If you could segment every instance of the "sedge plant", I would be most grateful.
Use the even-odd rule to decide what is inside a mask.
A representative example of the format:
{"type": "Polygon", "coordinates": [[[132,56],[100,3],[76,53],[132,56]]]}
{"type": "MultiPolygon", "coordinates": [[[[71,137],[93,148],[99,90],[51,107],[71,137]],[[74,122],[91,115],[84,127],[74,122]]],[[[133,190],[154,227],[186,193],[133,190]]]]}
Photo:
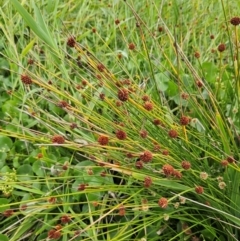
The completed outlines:
{"type": "Polygon", "coordinates": [[[240,240],[239,183],[240,174],[239,163],[239,74],[238,33],[239,17],[230,15],[232,6],[220,5],[224,35],[219,33],[216,25],[212,26],[209,18],[201,26],[193,12],[193,8],[203,19],[216,5],[216,0],[206,5],[197,1],[187,4],[183,2],[151,1],[135,4],[131,1],[98,1],[77,3],[73,1],[63,4],[58,1],[52,5],[48,3],[46,8],[33,2],[29,5],[12,0],[4,6],[10,11],[17,26],[23,33],[15,32],[5,27],[11,19],[3,12],[2,30],[11,46],[4,45],[5,51],[2,55],[8,60],[12,80],[9,85],[5,84],[8,96],[2,106],[1,135],[1,195],[0,202],[2,239],[11,241],[24,240],[167,240],[240,240]],[[51,19],[51,12],[58,14],[61,18],[51,19]],[[209,34],[210,29],[217,34],[209,34]],[[18,41],[14,40],[17,34],[18,41]]]}

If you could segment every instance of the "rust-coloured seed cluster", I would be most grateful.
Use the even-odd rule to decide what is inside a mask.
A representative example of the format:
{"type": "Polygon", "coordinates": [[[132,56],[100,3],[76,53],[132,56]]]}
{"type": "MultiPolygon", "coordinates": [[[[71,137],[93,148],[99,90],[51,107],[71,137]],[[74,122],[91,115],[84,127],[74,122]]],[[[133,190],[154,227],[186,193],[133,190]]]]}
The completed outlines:
{"type": "Polygon", "coordinates": [[[62,108],[66,108],[70,105],[65,101],[59,101],[57,105],[62,108]]]}
{"type": "Polygon", "coordinates": [[[162,168],[163,173],[167,176],[167,177],[172,176],[178,179],[181,179],[182,177],[182,173],[180,171],[176,170],[169,164],[164,164],[162,168]]]}
{"type": "Polygon", "coordinates": [[[131,85],[131,80],[129,79],[125,79],[121,82],[125,85],[131,85]]]}
{"type": "Polygon", "coordinates": [[[146,101],[143,106],[146,110],[151,111],[153,108],[153,103],[149,101],[146,101]]]}
{"type": "Polygon", "coordinates": [[[28,207],[26,204],[22,204],[24,205],[21,205],[20,209],[21,211],[25,211],[28,207]]]}
{"type": "Polygon", "coordinates": [[[195,186],[195,192],[198,194],[203,194],[204,190],[205,189],[201,186],[197,186],[196,188],[195,186]]]}
{"type": "Polygon", "coordinates": [[[27,75],[23,75],[25,74],[21,75],[21,80],[24,84],[28,85],[32,84],[32,79],[27,75]]]}
{"type": "Polygon", "coordinates": [[[174,170],[174,168],[169,164],[164,164],[162,168],[162,170],[166,176],[169,176],[173,174],[174,170]]]}
{"type": "Polygon", "coordinates": [[[200,88],[204,87],[203,86],[203,82],[201,80],[197,80],[196,83],[196,85],[200,88]]]}
{"type": "Polygon", "coordinates": [[[122,59],[122,54],[120,53],[118,53],[117,56],[119,60],[122,59]]]}
{"type": "Polygon", "coordinates": [[[168,132],[169,137],[173,138],[177,138],[178,136],[178,132],[176,130],[172,129],[168,132]]]}
{"type": "Polygon", "coordinates": [[[141,160],[146,163],[151,161],[153,157],[152,153],[149,151],[147,150],[143,152],[140,156],[140,160],[141,160]]]}
{"type": "Polygon", "coordinates": [[[169,155],[169,151],[165,149],[161,151],[163,152],[161,153],[165,156],[168,156],[169,155]]]}
{"type": "Polygon", "coordinates": [[[129,97],[128,90],[123,88],[124,89],[119,89],[118,92],[118,96],[119,100],[123,101],[127,101],[129,97]]]}
{"type": "Polygon", "coordinates": [[[228,158],[227,156],[227,161],[230,163],[235,163],[235,161],[234,157],[230,156],[228,158]]]}
{"type": "Polygon", "coordinates": [[[63,215],[61,218],[61,223],[65,224],[70,222],[71,221],[71,217],[68,215],[63,215]]]}
{"type": "Polygon", "coordinates": [[[99,98],[102,100],[106,99],[105,98],[105,94],[104,93],[100,93],[99,98]]]}
{"type": "Polygon", "coordinates": [[[48,238],[51,239],[59,239],[61,237],[61,233],[60,230],[52,229],[50,230],[49,230],[48,234],[48,238]]]}
{"type": "Polygon", "coordinates": [[[164,125],[161,120],[157,119],[154,119],[153,122],[154,125],[159,126],[164,126],[164,125]]]}
{"type": "Polygon", "coordinates": [[[240,25],[240,17],[233,17],[230,21],[231,24],[235,26],[240,25]]]}
{"type": "Polygon", "coordinates": [[[118,107],[122,106],[122,102],[120,100],[116,100],[115,105],[116,103],[117,108],[118,107]]]}
{"type": "Polygon", "coordinates": [[[39,159],[43,158],[43,154],[42,153],[38,153],[37,156],[38,160],[39,159]]]}
{"type": "Polygon", "coordinates": [[[14,213],[14,211],[12,209],[8,209],[4,211],[3,214],[4,217],[9,217],[13,215],[14,213]]]}
{"type": "Polygon", "coordinates": [[[74,129],[77,128],[77,124],[75,123],[71,123],[70,125],[70,129],[74,129]]]}
{"type": "Polygon", "coordinates": [[[48,202],[53,204],[56,203],[57,200],[56,197],[50,197],[48,200],[48,202]]]}
{"type": "Polygon", "coordinates": [[[145,130],[141,130],[139,133],[142,138],[146,138],[148,134],[149,133],[145,130]]]}
{"type": "Polygon", "coordinates": [[[181,179],[182,177],[182,173],[180,171],[176,170],[174,170],[172,174],[172,176],[178,179],[181,179]]]}
{"type": "Polygon", "coordinates": [[[184,160],[184,162],[183,160],[181,164],[183,169],[187,170],[191,168],[191,163],[188,161],[184,160]]]}
{"type": "Polygon", "coordinates": [[[143,95],[142,98],[143,101],[149,101],[150,99],[148,95],[143,95]]]}
{"type": "Polygon", "coordinates": [[[52,140],[52,143],[63,144],[65,142],[65,138],[63,136],[59,135],[54,135],[51,140],[52,140]]]}
{"type": "Polygon", "coordinates": [[[100,173],[101,177],[106,177],[107,174],[106,171],[103,171],[100,173]]]}
{"type": "Polygon", "coordinates": [[[155,152],[156,152],[160,151],[161,147],[158,143],[154,143],[153,150],[155,152]]]}
{"type": "Polygon", "coordinates": [[[135,44],[133,43],[129,43],[128,47],[130,50],[134,50],[135,48],[135,44]]]}
{"type": "Polygon", "coordinates": [[[158,26],[158,30],[159,32],[163,32],[164,30],[164,28],[162,26],[158,26]]]}
{"type": "Polygon", "coordinates": [[[219,44],[218,48],[217,48],[219,52],[222,52],[226,50],[226,45],[222,43],[220,44],[219,44]]]}
{"type": "Polygon", "coordinates": [[[226,160],[222,160],[221,163],[222,166],[224,167],[228,166],[229,162],[226,160]]]}
{"type": "Polygon", "coordinates": [[[195,58],[199,59],[200,57],[200,53],[199,52],[195,52],[194,55],[195,58]]]}
{"type": "Polygon", "coordinates": [[[142,169],[144,164],[143,163],[142,161],[136,161],[135,166],[137,169],[142,169]]]}
{"type": "Polygon", "coordinates": [[[182,99],[187,100],[189,97],[190,96],[186,93],[182,93],[181,96],[182,99]]]}
{"type": "Polygon", "coordinates": [[[180,124],[184,126],[189,124],[190,120],[190,118],[186,116],[182,116],[180,119],[180,124]]]}
{"type": "Polygon", "coordinates": [[[117,26],[120,22],[120,20],[118,19],[117,20],[116,18],[115,23],[117,26]]]}
{"type": "Polygon", "coordinates": [[[152,185],[152,181],[151,177],[147,176],[146,178],[145,176],[144,183],[144,187],[148,188],[152,185]]]}
{"type": "Polygon", "coordinates": [[[119,211],[118,215],[119,213],[119,216],[124,216],[126,212],[125,208],[122,204],[119,208],[118,212],[119,211]]]}
{"type": "Polygon", "coordinates": [[[30,59],[32,58],[28,59],[27,64],[29,65],[33,65],[34,63],[34,59],[30,59]]]}
{"type": "Polygon", "coordinates": [[[109,138],[107,136],[101,135],[98,137],[98,143],[101,145],[107,145],[109,141],[109,138]]]}
{"type": "Polygon", "coordinates": [[[76,42],[75,38],[72,36],[68,38],[67,42],[67,46],[71,47],[72,48],[75,46],[76,42]]]}
{"type": "Polygon", "coordinates": [[[158,205],[162,208],[164,209],[168,207],[168,199],[163,197],[161,197],[158,202],[158,205]]]}
{"type": "Polygon", "coordinates": [[[82,191],[86,189],[86,185],[87,186],[89,185],[87,184],[82,183],[81,185],[80,183],[77,189],[78,191],[82,191]]]}
{"type": "Polygon", "coordinates": [[[214,39],[214,35],[210,35],[210,39],[214,39]]]}
{"type": "Polygon", "coordinates": [[[116,132],[116,136],[119,140],[123,140],[127,138],[127,136],[126,132],[125,132],[122,130],[117,130],[116,132]]]}
{"type": "Polygon", "coordinates": [[[131,153],[129,151],[126,155],[127,158],[133,158],[135,156],[131,153]]]}
{"type": "Polygon", "coordinates": [[[101,63],[100,62],[97,66],[97,69],[101,72],[105,72],[103,71],[107,68],[101,63]]]}

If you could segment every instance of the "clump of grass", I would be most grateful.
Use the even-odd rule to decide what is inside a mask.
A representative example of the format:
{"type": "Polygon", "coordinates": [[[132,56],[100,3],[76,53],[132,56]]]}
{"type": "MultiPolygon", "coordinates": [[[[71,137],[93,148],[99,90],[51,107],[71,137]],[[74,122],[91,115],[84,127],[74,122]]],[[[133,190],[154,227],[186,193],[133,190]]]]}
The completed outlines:
{"type": "MultiPolygon", "coordinates": [[[[45,240],[49,239],[72,240],[173,240],[177,239],[194,240],[237,240],[239,236],[240,214],[238,209],[239,195],[239,152],[238,148],[239,124],[237,108],[239,101],[238,90],[232,88],[238,81],[239,60],[232,57],[237,50],[229,33],[228,39],[232,52],[228,58],[229,48],[221,41],[214,43],[218,51],[215,64],[209,57],[191,49],[187,42],[204,31],[193,24],[194,32],[189,30],[187,25],[191,23],[188,18],[178,26],[179,30],[169,29],[170,24],[160,17],[148,24],[141,11],[156,16],[161,14],[155,5],[147,2],[145,12],[140,4],[122,3],[117,4],[124,18],[120,20],[115,16],[108,20],[112,27],[111,34],[97,27],[98,22],[90,19],[82,24],[90,30],[85,36],[77,35],[77,26],[54,39],[41,14],[35,6],[35,13],[41,25],[37,24],[16,1],[12,1],[40,40],[35,47],[42,50],[36,53],[31,47],[19,63],[16,58],[8,59],[19,66],[20,71],[11,73],[18,79],[18,89],[12,90],[11,97],[15,112],[8,111],[8,116],[2,122],[1,134],[8,142],[8,163],[3,167],[2,172],[17,170],[17,179],[10,184],[12,192],[1,201],[3,218],[1,232],[12,240],[45,240]],[[184,33],[194,35],[182,40],[184,33]]],[[[183,17],[184,12],[191,6],[162,4],[162,12],[169,16],[172,9],[177,11],[175,17],[183,17]]],[[[195,48],[201,46],[201,38],[194,41],[195,48]]],[[[230,30],[229,21],[236,26],[235,21],[228,19],[225,23],[230,30]]],[[[114,9],[114,5],[107,8],[114,9]]]]}

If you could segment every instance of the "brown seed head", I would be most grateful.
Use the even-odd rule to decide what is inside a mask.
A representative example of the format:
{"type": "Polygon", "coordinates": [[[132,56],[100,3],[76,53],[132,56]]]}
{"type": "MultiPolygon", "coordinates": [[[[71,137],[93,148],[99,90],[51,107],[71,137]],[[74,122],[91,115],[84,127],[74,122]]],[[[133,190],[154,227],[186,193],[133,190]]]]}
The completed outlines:
{"type": "Polygon", "coordinates": [[[63,215],[61,218],[61,223],[65,224],[70,222],[71,221],[71,217],[67,215],[63,215]]]}
{"type": "Polygon", "coordinates": [[[220,45],[219,43],[218,50],[220,52],[222,52],[226,50],[226,45],[222,43],[220,45]]]}
{"type": "Polygon", "coordinates": [[[149,101],[146,101],[143,106],[146,110],[151,111],[153,108],[153,103],[149,101]]]}
{"type": "Polygon", "coordinates": [[[118,19],[117,20],[116,18],[115,23],[117,26],[120,22],[120,20],[118,19]]]}
{"type": "Polygon", "coordinates": [[[130,50],[134,50],[135,48],[135,44],[134,43],[130,43],[128,46],[128,47],[130,50]]]}
{"type": "Polygon", "coordinates": [[[14,213],[15,212],[11,209],[7,209],[9,210],[5,210],[3,213],[4,218],[5,217],[9,217],[13,215],[14,213]]]}
{"type": "Polygon", "coordinates": [[[38,160],[39,159],[43,158],[43,154],[42,153],[38,153],[37,156],[38,160]]]}
{"type": "Polygon", "coordinates": [[[56,197],[50,197],[48,200],[48,202],[53,204],[56,203],[56,197]]]}
{"type": "Polygon", "coordinates": [[[143,101],[149,101],[150,99],[148,95],[143,95],[142,98],[143,101]]]}
{"type": "Polygon", "coordinates": [[[162,208],[164,209],[167,208],[168,204],[168,202],[167,198],[161,197],[158,202],[158,205],[162,208]]]}
{"type": "Polygon", "coordinates": [[[172,131],[171,129],[168,133],[169,137],[173,138],[177,138],[178,134],[177,131],[172,129],[172,131]]]}
{"type": "Polygon", "coordinates": [[[66,108],[70,105],[65,101],[59,101],[57,105],[58,106],[61,108],[66,108]]]}
{"type": "Polygon", "coordinates": [[[162,154],[166,156],[170,155],[169,154],[169,151],[165,149],[165,150],[162,151],[162,154]]]}
{"type": "Polygon", "coordinates": [[[182,163],[181,164],[183,169],[187,170],[191,168],[191,163],[187,161],[182,161],[182,163]]]}
{"type": "Polygon", "coordinates": [[[104,93],[100,93],[99,98],[102,100],[106,99],[105,98],[105,94],[104,93]]]}
{"type": "Polygon", "coordinates": [[[127,101],[129,97],[128,92],[128,90],[123,88],[124,89],[120,89],[119,88],[118,95],[119,100],[123,101],[127,101]]]}
{"type": "Polygon", "coordinates": [[[135,163],[135,167],[138,169],[142,169],[143,167],[143,162],[142,161],[138,161],[135,163]]]}
{"type": "Polygon", "coordinates": [[[188,125],[190,121],[190,118],[186,116],[182,116],[180,119],[180,124],[183,125],[188,125]]]}
{"type": "Polygon", "coordinates": [[[235,26],[239,25],[240,23],[240,17],[233,17],[230,21],[231,24],[235,26]]]}
{"type": "Polygon", "coordinates": [[[48,238],[51,239],[59,239],[61,237],[61,233],[60,230],[52,229],[50,230],[49,230],[48,234],[48,238]]]}
{"type": "Polygon", "coordinates": [[[203,84],[201,80],[197,80],[196,83],[196,85],[200,88],[204,87],[203,86],[203,84]]]}
{"type": "Polygon", "coordinates": [[[104,71],[106,67],[101,63],[97,65],[97,69],[101,72],[105,72],[104,71]]]}
{"type": "Polygon", "coordinates": [[[69,37],[67,41],[67,45],[72,48],[75,46],[76,42],[74,37],[72,36],[70,37],[69,37]]]}
{"type": "Polygon", "coordinates": [[[161,26],[159,26],[158,29],[159,32],[163,32],[164,28],[161,26]]]}
{"type": "Polygon", "coordinates": [[[74,129],[77,128],[77,124],[75,123],[71,123],[70,125],[70,129],[74,129]]]}
{"type": "Polygon", "coordinates": [[[144,182],[144,187],[148,188],[152,185],[152,181],[151,177],[147,177],[149,176],[145,177],[144,182]]]}
{"type": "Polygon", "coordinates": [[[21,75],[21,80],[24,84],[28,85],[32,84],[32,79],[27,75],[21,75]]]}
{"type": "Polygon", "coordinates": [[[221,165],[225,167],[228,166],[229,162],[226,160],[222,160],[221,163],[221,165]]]}
{"type": "Polygon", "coordinates": [[[166,176],[172,175],[174,171],[174,168],[169,164],[164,164],[162,168],[162,170],[166,176]]]}
{"type": "Polygon", "coordinates": [[[146,163],[151,161],[153,157],[152,153],[149,151],[147,150],[143,152],[144,153],[140,155],[140,160],[141,160],[146,163]]]}
{"type": "Polygon", "coordinates": [[[87,185],[87,184],[82,183],[81,185],[80,183],[77,189],[78,191],[82,191],[85,190],[85,189],[87,185]]]}
{"type": "Polygon", "coordinates": [[[122,204],[119,208],[119,216],[124,216],[126,212],[125,208],[122,204]]]}
{"type": "Polygon", "coordinates": [[[201,186],[197,186],[196,188],[195,186],[195,190],[197,194],[203,194],[204,190],[205,189],[201,186]]]}
{"type": "Polygon", "coordinates": [[[199,57],[200,59],[200,53],[199,52],[195,52],[194,55],[194,57],[198,59],[199,57]]]}
{"type": "Polygon", "coordinates": [[[123,140],[127,138],[127,136],[126,132],[125,132],[122,130],[117,130],[116,132],[116,136],[119,140],[123,140]]]}
{"type": "Polygon", "coordinates": [[[32,59],[28,59],[27,64],[29,65],[33,65],[34,64],[34,60],[32,59]]]}
{"type": "Polygon", "coordinates": [[[142,138],[146,138],[148,134],[149,133],[145,130],[141,130],[139,133],[142,138]]]}
{"type": "Polygon", "coordinates": [[[190,96],[186,93],[182,93],[181,96],[182,99],[187,100],[189,97],[190,96]]]}
{"type": "Polygon", "coordinates": [[[98,143],[101,145],[107,145],[109,140],[107,136],[101,135],[98,137],[98,143]]]}
{"type": "Polygon", "coordinates": [[[234,157],[230,156],[228,158],[227,156],[227,161],[230,163],[234,163],[235,161],[234,157]]]}
{"type": "Polygon", "coordinates": [[[182,178],[182,173],[180,171],[174,170],[172,174],[175,178],[180,179],[182,178]]]}
{"type": "Polygon", "coordinates": [[[164,126],[164,125],[161,120],[157,119],[154,119],[153,122],[154,125],[159,126],[164,126]]]}
{"type": "Polygon", "coordinates": [[[52,143],[63,144],[65,141],[64,137],[60,135],[54,135],[52,138],[52,143]]]}

